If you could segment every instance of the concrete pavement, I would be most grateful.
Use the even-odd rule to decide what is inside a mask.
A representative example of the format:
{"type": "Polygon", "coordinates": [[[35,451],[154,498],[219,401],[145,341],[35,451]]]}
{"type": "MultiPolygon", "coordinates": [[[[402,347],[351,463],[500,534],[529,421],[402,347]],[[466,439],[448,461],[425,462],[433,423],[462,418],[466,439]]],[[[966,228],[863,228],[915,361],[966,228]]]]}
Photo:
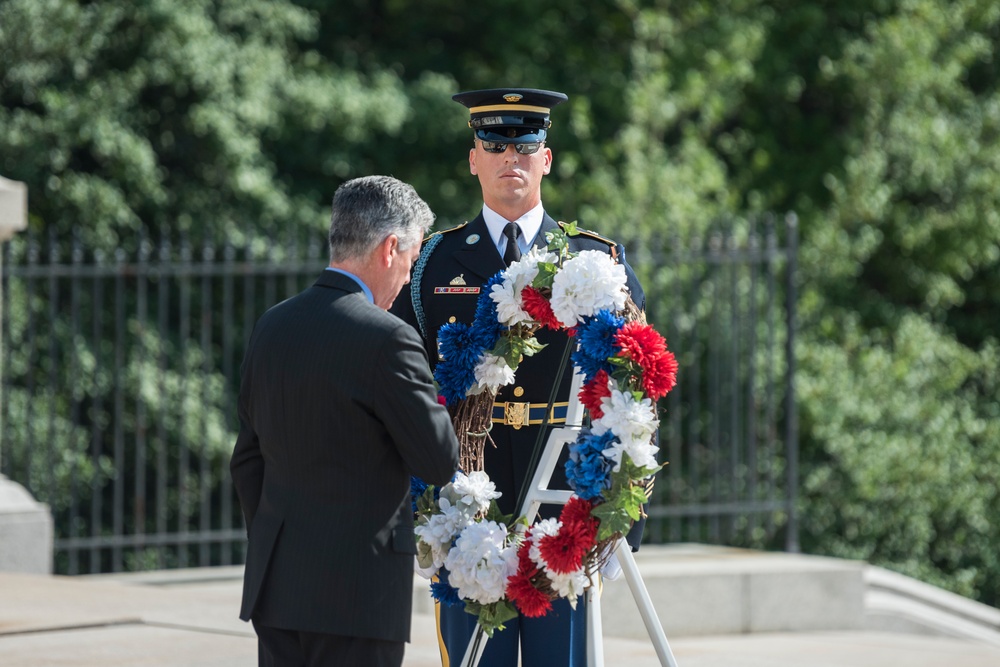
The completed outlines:
{"type": "MultiPolygon", "coordinates": [[[[68,577],[0,573],[0,667],[246,667],[256,664],[256,641],[250,626],[237,620],[241,587],[241,567],[227,567],[114,576],[68,577]]],[[[985,640],[859,629],[818,631],[733,633],[713,635],[670,634],[670,620],[661,618],[679,667],[1000,667],[1000,644],[985,640]]],[[[648,640],[611,634],[613,616],[621,615],[613,604],[604,606],[606,666],[653,667],[660,664],[648,640]]],[[[439,665],[434,621],[425,600],[417,600],[411,641],[403,664],[409,667],[435,667],[439,665]]],[[[607,587],[625,586],[623,582],[612,582],[607,587]]],[[[640,562],[640,569],[652,568],[640,562]]]]}

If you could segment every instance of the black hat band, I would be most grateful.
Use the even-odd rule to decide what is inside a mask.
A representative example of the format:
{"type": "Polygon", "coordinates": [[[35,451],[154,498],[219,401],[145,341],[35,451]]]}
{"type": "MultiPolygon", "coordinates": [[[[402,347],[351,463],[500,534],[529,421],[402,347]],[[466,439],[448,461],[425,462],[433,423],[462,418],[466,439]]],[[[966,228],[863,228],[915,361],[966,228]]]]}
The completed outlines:
{"type": "Polygon", "coordinates": [[[525,126],[535,128],[550,128],[551,122],[548,118],[544,118],[527,116],[513,116],[503,115],[501,116],[494,116],[476,117],[469,120],[469,127],[475,129],[511,126],[525,126]]]}

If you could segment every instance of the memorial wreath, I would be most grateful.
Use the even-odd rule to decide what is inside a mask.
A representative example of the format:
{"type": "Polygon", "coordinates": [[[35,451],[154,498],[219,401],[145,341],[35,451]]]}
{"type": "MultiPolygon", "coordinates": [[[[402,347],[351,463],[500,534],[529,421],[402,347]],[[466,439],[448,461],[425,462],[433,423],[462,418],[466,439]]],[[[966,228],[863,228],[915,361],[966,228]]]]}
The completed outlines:
{"type": "Polygon", "coordinates": [[[594,250],[570,252],[567,238],[577,233],[574,223],[547,235],[547,248],[536,248],[487,281],[478,300],[474,322],[443,324],[438,335],[440,358],[434,376],[452,418],[461,446],[461,471],[440,490],[414,479],[413,492],[419,567],[426,576],[436,575],[431,587],[433,598],[444,604],[463,604],[489,636],[519,613],[531,618],[546,615],[553,600],[563,596],[573,606],[612,554],[618,539],[641,517],[648,482],[660,468],[656,460],[657,402],[676,382],[677,364],[663,337],[644,321],[643,314],[627,295],[625,269],[605,253],[594,250]],[[565,332],[576,342],[570,358],[585,380],[577,396],[592,420],[569,447],[566,476],[573,493],[557,518],[543,519],[529,526],[523,517],[501,516],[495,501],[500,495],[483,469],[483,452],[490,435],[493,402],[499,387],[513,383],[519,362],[543,348],[534,335],[542,327],[565,332]]]}

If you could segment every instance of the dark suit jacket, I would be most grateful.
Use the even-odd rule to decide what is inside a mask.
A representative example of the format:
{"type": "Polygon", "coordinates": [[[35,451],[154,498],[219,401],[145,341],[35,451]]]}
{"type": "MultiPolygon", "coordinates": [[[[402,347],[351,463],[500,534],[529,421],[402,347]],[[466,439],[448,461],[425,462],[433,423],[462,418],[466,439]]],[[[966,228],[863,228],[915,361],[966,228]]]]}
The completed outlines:
{"type": "Polygon", "coordinates": [[[410,490],[411,473],[436,484],[448,483],[458,464],[458,445],[446,410],[438,403],[422,342],[409,325],[368,302],[358,284],[344,275],[326,270],[312,287],[268,310],[256,324],[243,363],[239,407],[240,429],[231,462],[231,472],[248,527],[249,537],[241,617],[279,628],[399,641],[409,641],[414,543],[410,490]]]}
{"type": "MultiPolygon", "coordinates": [[[[437,334],[440,327],[450,321],[471,323],[474,319],[478,293],[436,292],[434,288],[447,287],[458,276],[468,287],[479,287],[497,272],[506,268],[494,244],[481,214],[469,224],[444,232],[427,258],[421,257],[414,269],[414,279],[409,288],[420,285],[419,307],[423,310],[425,346],[433,367],[437,362],[437,334]]],[[[491,434],[497,448],[486,447],[484,468],[502,495],[497,504],[506,513],[513,513],[521,486],[531,481],[528,477],[530,459],[540,426],[527,426],[520,429],[494,424],[491,434]]],[[[536,333],[537,340],[548,345],[539,353],[524,359],[517,369],[515,383],[501,388],[495,401],[547,403],[567,341],[565,334],[544,329],[536,333]]],[[[392,306],[392,312],[419,328],[412,293],[405,287],[392,306]]],[[[591,249],[610,253],[614,246],[599,237],[582,234],[569,239],[570,249],[575,252],[591,249]]],[[[631,268],[625,263],[630,295],[641,309],[645,306],[644,294],[631,268]]],[[[564,450],[549,487],[555,489],[568,489],[563,465],[569,453],[564,450]]],[[[568,396],[574,367],[569,362],[562,378],[556,401],[577,400],[568,396]]],[[[542,247],[546,246],[545,232],[559,228],[557,222],[546,213],[534,245],[542,247]]],[[[635,549],[643,531],[640,526],[629,535],[629,541],[635,549]]],[[[542,508],[541,517],[557,515],[553,508],[542,508]]]]}

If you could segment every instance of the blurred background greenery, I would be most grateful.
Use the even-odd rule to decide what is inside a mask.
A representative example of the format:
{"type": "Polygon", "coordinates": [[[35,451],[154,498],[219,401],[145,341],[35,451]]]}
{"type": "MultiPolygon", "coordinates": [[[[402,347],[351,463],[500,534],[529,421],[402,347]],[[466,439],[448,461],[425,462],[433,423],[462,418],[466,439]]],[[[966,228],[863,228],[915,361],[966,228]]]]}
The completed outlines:
{"type": "Polygon", "coordinates": [[[343,180],[383,172],[412,183],[435,211],[442,229],[474,216],[482,200],[465,158],[471,142],[466,110],[449,99],[458,90],[525,85],[567,92],[571,100],[553,113],[554,169],[542,188],[547,210],[637,247],[670,233],[682,240],[704,233],[714,221],[794,209],[800,221],[800,290],[797,350],[802,449],[801,540],[803,551],[869,560],[994,605],[1000,604],[1000,353],[997,332],[1000,310],[1000,5],[993,0],[551,0],[528,10],[495,0],[463,6],[441,0],[0,0],[0,174],[29,184],[31,228],[65,238],[76,233],[88,249],[135,249],[141,227],[157,236],[183,230],[192,238],[265,244],[277,233],[323,234],[330,196],[343,180]]]}

